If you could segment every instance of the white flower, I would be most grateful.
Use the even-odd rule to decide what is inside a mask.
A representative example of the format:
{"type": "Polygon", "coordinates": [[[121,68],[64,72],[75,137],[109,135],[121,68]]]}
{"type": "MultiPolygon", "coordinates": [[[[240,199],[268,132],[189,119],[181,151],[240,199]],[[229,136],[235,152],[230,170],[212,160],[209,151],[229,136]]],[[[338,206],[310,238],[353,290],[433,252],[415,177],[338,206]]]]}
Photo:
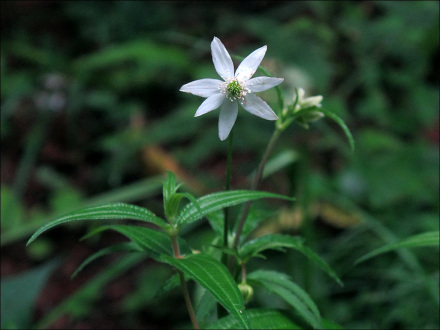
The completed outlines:
{"type": "Polygon", "coordinates": [[[238,67],[234,75],[234,66],[231,58],[228,52],[218,37],[214,37],[211,46],[212,56],[214,65],[217,72],[223,80],[213,79],[202,79],[191,82],[182,86],[180,91],[207,98],[200,106],[195,113],[195,117],[199,116],[216,109],[221,106],[219,118],[219,136],[222,141],[227,138],[236,120],[238,111],[238,101],[245,110],[264,119],[271,120],[277,120],[277,116],[267,103],[254,94],[256,92],[261,92],[276,86],[283,82],[284,78],[264,77],[251,78],[258,68],[267,50],[267,45],[256,50],[246,57],[238,67]]]}
{"type": "MultiPolygon", "coordinates": [[[[305,92],[303,88],[299,88],[297,91],[297,95],[298,99],[293,113],[295,113],[301,110],[315,107],[320,108],[323,98],[321,95],[304,98],[305,92]]],[[[326,116],[321,111],[317,110],[313,110],[304,114],[298,118],[298,122],[308,129],[308,122],[316,121],[326,116]]],[[[297,99],[295,95],[294,100],[297,99]]]]}
{"type": "Polygon", "coordinates": [[[298,100],[295,109],[295,111],[302,109],[313,107],[321,107],[321,103],[323,99],[324,98],[320,95],[306,98],[304,98],[305,92],[303,88],[299,88],[298,91],[298,100]]]}

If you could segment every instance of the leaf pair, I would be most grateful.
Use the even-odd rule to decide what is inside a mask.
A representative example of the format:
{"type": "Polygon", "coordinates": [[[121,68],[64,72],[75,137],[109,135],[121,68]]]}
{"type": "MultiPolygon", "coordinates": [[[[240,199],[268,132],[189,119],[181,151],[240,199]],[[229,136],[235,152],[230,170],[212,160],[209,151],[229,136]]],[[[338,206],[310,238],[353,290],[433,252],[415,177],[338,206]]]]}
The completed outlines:
{"type": "Polygon", "coordinates": [[[278,234],[271,234],[256,238],[243,244],[239,250],[240,258],[245,262],[251,258],[251,257],[258,256],[260,252],[269,249],[281,250],[284,248],[292,248],[302,253],[324,271],[340,285],[343,285],[341,280],[327,263],[308,247],[303,245],[303,240],[302,238],[278,234]]]}
{"type": "Polygon", "coordinates": [[[144,208],[138,206],[121,203],[110,204],[78,210],[59,217],[37,230],[28,241],[28,245],[45,231],[55,226],[69,222],[85,220],[94,220],[98,221],[116,219],[128,219],[156,225],[161,231],[154,230],[143,226],[131,225],[109,225],[101,226],[85,236],[87,237],[106,230],[114,230],[129,238],[130,242],[117,245],[100,250],[86,260],[78,269],[74,275],[88,264],[99,257],[109,253],[118,252],[141,252],[158,261],[167,263],[179,269],[188,277],[196,281],[212,294],[215,298],[234,318],[241,328],[250,328],[245,312],[243,298],[234,280],[224,265],[210,256],[203,254],[192,254],[188,244],[182,239],[178,239],[179,248],[184,258],[175,258],[172,248],[172,241],[170,235],[170,228],[179,229],[180,227],[201,219],[206,215],[224,208],[263,198],[276,198],[291,199],[284,196],[266,192],[248,191],[244,190],[213,193],[202,197],[196,200],[188,194],[178,194],[173,174],[169,175],[168,179],[164,184],[164,201],[167,217],[175,217],[175,223],[171,224],[144,208]],[[184,197],[188,198],[191,202],[178,211],[180,200],[184,197]]]}

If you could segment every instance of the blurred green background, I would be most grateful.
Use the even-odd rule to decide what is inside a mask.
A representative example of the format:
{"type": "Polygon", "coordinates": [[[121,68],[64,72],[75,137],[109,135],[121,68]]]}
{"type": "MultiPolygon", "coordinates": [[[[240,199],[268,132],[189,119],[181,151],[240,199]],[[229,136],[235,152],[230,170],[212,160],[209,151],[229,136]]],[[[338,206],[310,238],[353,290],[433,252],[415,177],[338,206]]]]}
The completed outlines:
{"type": "MultiPolygon", "coordinates": [[[[181,292],[173,290],[157,298],[153,296],[170,273],[166,267],[137,258],[103,257],[70,281],[70,275],[85,258],[99,248],[122,240],[108,232],[96,240],[77,242],[91,225],[65,226],[52,230],[26,249],[25,244],[32,232],[55,216],[80,207],[118,201],[137,203],[161,215],[160,179],[167,170],[173,170],[186,189],[198,195],[223,189],[226,163],[226,144],[218,139],[217,110],[198,118],[192,118],[203,99],[178,92],[181,85],[200,78],[218,78],[211,61],[210,43],[214,36],[219,37],[231,54],[245,56],[263,44],[269,47],[262,64],[275,76],[286,78],[281,86],[290,102],[296,87],[304,87],[309,95],[324,95],[323,106],[344,119],[355,137],[356,149],[353,154],[339,128],[326,119],[312,124],[308,131],[296,124],[284,132],[274,153],[273,174],[262,183],[265,190],[294,195],[298,202],[265,206],[267,221],[259,233],[276,232],[299,234],[335,269],[346,285],[341,289],[296,253],[274,253],[253,267],[283,269],[314,298],[323,316],[347,328],[392,329],[439,328],[439,249],[421,248],[392,252],[355,266],[353,261],[375,248],[421,232],[439,230],[439,1],[335,1],[161,2],[3,1],[1,5],[1,275],[1,328],[133,328],[176,327],[188,324],[181,292]]],[[[232,189],[249,188],[249,180],[273,131],[273,124],[241,111],[235,126],[232,189]]],[[[209,228],[202,223],[188,236],[196,249],[209,245],[209,228]]],[[[253,302],[262,306],[288,308],[275,298],[257,294],[253,302]]],[[[276,93],[272,90],[262,93],[266,101],[276,110],[276,93]]]]}

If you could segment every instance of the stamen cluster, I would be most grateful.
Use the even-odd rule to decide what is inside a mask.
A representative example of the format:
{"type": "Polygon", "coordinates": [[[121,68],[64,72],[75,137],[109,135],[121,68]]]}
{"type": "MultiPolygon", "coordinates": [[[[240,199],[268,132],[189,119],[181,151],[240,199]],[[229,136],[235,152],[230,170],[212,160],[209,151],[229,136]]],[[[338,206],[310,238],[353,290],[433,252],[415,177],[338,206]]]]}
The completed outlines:
{"type": "Polygon", "coordinates": [[[246,88],[246,84],[244,82],[240,81],[235,78],[231,78],[226,80],[226,81],[219,84],[219,88],[221,93],[225,94],[226,98],[227,98],[232,102],[236,100],[238,100],[243,104],[245,100],[244,101],[244,97],[246,94],[251,92],[249,88],[246,88]]]}

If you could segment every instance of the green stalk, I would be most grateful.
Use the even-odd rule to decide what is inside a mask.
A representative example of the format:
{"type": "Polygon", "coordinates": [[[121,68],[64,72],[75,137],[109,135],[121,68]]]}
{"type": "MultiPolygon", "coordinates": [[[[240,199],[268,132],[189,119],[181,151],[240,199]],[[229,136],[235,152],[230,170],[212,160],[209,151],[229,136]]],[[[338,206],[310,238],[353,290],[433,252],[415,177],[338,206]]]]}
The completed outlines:
{"type": "MultiPolygon", "coordinates": [[[[179,277],[180,281],[186,306],[194,329],[200,329],[195,314],[191,301],[187,285],[182,271],[178,270],[179,277]]],[[[171,237],[173,250],[175,259],[176,258],[183,258],[180,254],[179,248],[177,240],[177,235],[172,235],[171,237]]]]}
{"type": "MultiPolygon", "coordinates": [[[[282,129],[279,129],[277,125],[276,128],[267,146],[264,154],[260,163],[256,174],[252,182],[251,186],[251,190],[257,190],[262,180],[264,168],[272,151],[282,132],[282,129]]],[[[235,236],[233,245],[233,249],[237,249],[242,231],[252,203],[252,201],[248,201],[244,206],[239,222],[235,236]]],[[[234,274],[233,267],[233,263],[234,257],[229,255],[228,264],[228,268],[232,275],[234,274]]]]}
{"type": "MultiPolygon", "coordinates": [[[[228,142],[227,161],[227,169],[226,178],[225,191],[229,191],[230,189],[231,178],[232,158],[232,151],[233,137],[233,133],[232,130],[228,138],[228,142]]],[[[224,232],[224,247],[228,247],[228,243],[229,221],[229,208],[226,208],[225,211],[224,232]]]]}
{"type": "MultiPolygon", "coordinates": [[[[267,146],[264,154],[252,183],[251,190],[257,190],[262,180],[264,169],[269,157],[272,152],[275,145],[282,131],[277,128],[274,132],[267,146]]],[[[233,245],[234,250],[238,247],[240,236],[252,202],[250,201],[245,204],[245,205],[238,225],[233,245]]]]}
{"type": "MultiPolygon", "coordinates": [[[[230,189],[231,178],[232,158],[233,133],[233,131],[231,131],[227,139],[228,143],[227,156],[227,165],[226,176],[225,191],[229,191],[230,189]]],[[[229,225],[229,208],[225,208],[224,226],[223,245],[226,249],[228,247],[229,225]]],[[[223,263],[226,263],[226,255],[222,253],[222,259],[223,263]]]]}
{"type": "Polygon", "coordinates": [[[27,186],[30,177],[38,157],[40,151],[47,135],[48,127],[53,115],[52,111],[48,109],[43,109],[38,118],[36,123],[29,134],[26,141],[26,146],[18,168],[13,187],[14,192],[20,200],[22,198],[27,186]]]}

